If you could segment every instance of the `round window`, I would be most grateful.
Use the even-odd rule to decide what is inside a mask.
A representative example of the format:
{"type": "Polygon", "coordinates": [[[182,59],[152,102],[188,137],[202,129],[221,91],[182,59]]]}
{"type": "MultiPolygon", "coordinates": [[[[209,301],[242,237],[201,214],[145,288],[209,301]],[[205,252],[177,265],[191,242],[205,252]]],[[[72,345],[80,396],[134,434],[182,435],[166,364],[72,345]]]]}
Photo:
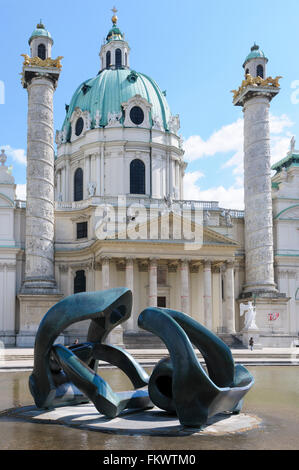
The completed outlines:
{"type": "Polygon", "coordinates": [[[130,114],[130,118],[133,123],[137,125],[141,125],[144,120],[144,113],[143,111],[140,107],[136,106],[135,106],[131,109],[130,114]]]}
{"type": "Polygon", "coordinates": [[[78,136],[82,133],[84,126],[84,122],[82,117],[81,117],[79,118],[78,119],[76,123],[75,129],[75,133],[77,137],[78,136]]]}

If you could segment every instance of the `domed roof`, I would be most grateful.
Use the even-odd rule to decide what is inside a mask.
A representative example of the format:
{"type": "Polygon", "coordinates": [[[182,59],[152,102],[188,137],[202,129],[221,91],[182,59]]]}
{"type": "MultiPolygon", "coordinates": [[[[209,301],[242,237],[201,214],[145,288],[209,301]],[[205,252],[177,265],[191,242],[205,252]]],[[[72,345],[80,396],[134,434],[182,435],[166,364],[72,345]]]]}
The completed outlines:
{"type": "Polygon", "coordinates": [[[47,31],[44,25],[43,25],[41,21],[39,24],[37,24],[36,28],[31,35],[28,42],[29,42],[29,46],[34,37],[47,37],[51,39],[51,40],[53,44],[53,40],[49,31],[47,31]]]}
{"type": "MultiPolygon", "coordinates": [[[[101,114],[100,126],[106,126],[108,123],[108,114],[122,112],[122,104],[138,94],[152,105],[150,119],[151,123],[153,118],[158,117],[165,130],[168,130],[168,123],[171,116],[170,110],[164,94],[153,79],[143,74],[127,69],[103,69],[97,76],[82,83],[75,92],[71,100],[62,129],[66,128],[67,134],[69,139],[70,127],[70,119],[76,107],[80,108],[83,111],[89,111],[91,119],[91,127],[94,127],[97,111],[101,114]]],[[[123,122],[123,117],[120,122],[123,122]]]]}
{"type": "Polygon", "coordinates": [[[123,40],[123,35],[119,28],[115,25],[113,25],[113,26],[108,33],[106,39],[107,42],[109,42],[113,40],[123,40]]]}
{"type": "Polygon", "coordinates": [[[244,62],[243,67],[244,67],[249,60],[257,58],[263,58],[267,60],[268,62],[268,60],[264,53],[259,47],[259,46],[255,44],[251,47],[251,51],[247,56],[244,62]]]}

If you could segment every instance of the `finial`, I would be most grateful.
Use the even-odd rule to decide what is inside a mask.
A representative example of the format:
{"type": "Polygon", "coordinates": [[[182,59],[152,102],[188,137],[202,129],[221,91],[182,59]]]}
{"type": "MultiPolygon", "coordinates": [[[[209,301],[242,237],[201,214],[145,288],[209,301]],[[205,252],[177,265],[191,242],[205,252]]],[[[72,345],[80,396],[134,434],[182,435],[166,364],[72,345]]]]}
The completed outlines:
{"type": "Polygon", "coordinates": [[[259,47],[256,43],[255,41],[254,44],[251,48],[251,51],[258,50],[259,48],[259,47]]]}
{"type": "Polygon", "coordinates": [[[113,13],[112,19],[113,25],[114,26],[116,25],[118,18],[116,15],[117,11],[118,11],[115,6],[114,6],[112,10],[111,10],[113,13]]]}
{"type": "Polygon", "coordinates": [[[45,29],[45,27],[42,21],[42,19],[40,19],[40,23],[38,23],[36,27],[38,28],[36,29],[45,29]]]}
{"type": "Polygon", "coordinates": [[[0,161],[2,166],[4,166],[7,159],[7,156],[5,154],[5,150],[3,149],[1,149],[0,161]]]}

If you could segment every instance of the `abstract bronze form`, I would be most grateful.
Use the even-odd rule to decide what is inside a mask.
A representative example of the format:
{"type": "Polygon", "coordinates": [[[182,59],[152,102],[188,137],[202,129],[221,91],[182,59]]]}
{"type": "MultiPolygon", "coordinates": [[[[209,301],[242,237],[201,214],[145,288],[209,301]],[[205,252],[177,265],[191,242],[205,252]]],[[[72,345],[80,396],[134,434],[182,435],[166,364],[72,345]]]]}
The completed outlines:
{"type": "Polygon", "coordinates": [[[147,374],[129,353],[118,347],[100,344],[114,328],[129,318],[132,304],[132,292],[125,288],[116,288],[105,291],[89,293],[81,293],[70,296],[57,303],[47,312],[40,325],[36,336],[34,352],[34,368],[29,380],[29,386],[37,407],[42,408],[83,403],[91,400],[99,411],[109,417],[116,417],[124,408],[145,408],[153,406],[148,396],[147,390],[138,390],[127,392],[115,393],[105,381],[97,375],[98,360],[106,360],[119,367],[126,373],[136,389],[147,386],[149,378],[147,374]],[[86,343],[68,348],[54,343],[59,334],[73,323],[87,319],[91,320],[86,343]]]}
{"type": "Polygon", "coordinates": [[[208,418],[221,412],[231,412],[238,413],[242,406],[242,399],[254,383],[253,377],[243,365],[235,365],[230,349],[222,340],[189,316],[180,312],[163,308],[147,308],[139,316],[138,323],[140,327],[153,333],[161,338],[170,353],[170,357],[162,359],[155,367],[149,381],[149,396],[155,405],[169,412],[176,413],[182,425],[198,427],[206,423],[208,418]],[[208,373],[204,370],[196,356],[192,343],[198,348],[204,358],[208,373]]]}
{"type": "Polygon", "coordinates": [[[160,337],[169,351],[169,357],[163,358],[155,367],[150,378],[144,370],[127,351],[122,348],[103,343],[112,329],[128,319],[131,313],[132,299],[132,292],[124,287],[104,291],[75,294],[59,302],[49,310],[40,324],[36,337],[34,356],[34,368],[29,380],[30,389],[37,407],[43,408],[84,403],[91,400],[99,412],[110,418],[118,416],[124,409],[131,408],[145,409],[156,406],[178,416],[180,423],[185,426],[200,427],[206,423],[209,417],[222,412],[238,413],[242,406],[242,399],[254,383],[253,377],[243,365],[235,365],[230,349],[221,339],[186,314],[165,308],[147,308],[139,315],[138,326],[160,337]],[[134,387],[134,391],[124,392],[114,392],[109,385],[97,374],[98,360],[104,360],[118,367],[126,373],[134,387]],[[91,320],[86,342],[78,345],[73,345],[68,348],[54,343],[56,339],[70,324],[87,319],[91,320]],[[195,353],[192,344],[200,351],[204,359],[207,371],[202,367],[195,353]]]}

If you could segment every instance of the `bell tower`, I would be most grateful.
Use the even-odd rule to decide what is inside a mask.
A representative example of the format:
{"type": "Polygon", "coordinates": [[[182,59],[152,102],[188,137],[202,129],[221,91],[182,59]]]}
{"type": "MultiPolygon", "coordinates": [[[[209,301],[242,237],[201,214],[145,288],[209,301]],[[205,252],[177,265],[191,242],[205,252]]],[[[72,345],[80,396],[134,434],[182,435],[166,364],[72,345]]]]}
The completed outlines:
{"type": "Polygon", "coordinates": [[[58,83],[61,68],[60,57],[56,59],[51,59],[51,48],[53,41],[50,34],[40,22],[33,32],[29,40],[31,51],[31,57],[23,53],[24,60],[22,74],[22,84],[28,94],[27,145],[27,183],[26,206],[25,271],[25,278],[19,295],[20,307],[20,332],[17,339],[17,346],[28,346],[34,343],[35,331],[40,320],[49,308],[61,298],[56,284],[54,272],[54,140],[53,117],[53,95],[58,83]]]}

